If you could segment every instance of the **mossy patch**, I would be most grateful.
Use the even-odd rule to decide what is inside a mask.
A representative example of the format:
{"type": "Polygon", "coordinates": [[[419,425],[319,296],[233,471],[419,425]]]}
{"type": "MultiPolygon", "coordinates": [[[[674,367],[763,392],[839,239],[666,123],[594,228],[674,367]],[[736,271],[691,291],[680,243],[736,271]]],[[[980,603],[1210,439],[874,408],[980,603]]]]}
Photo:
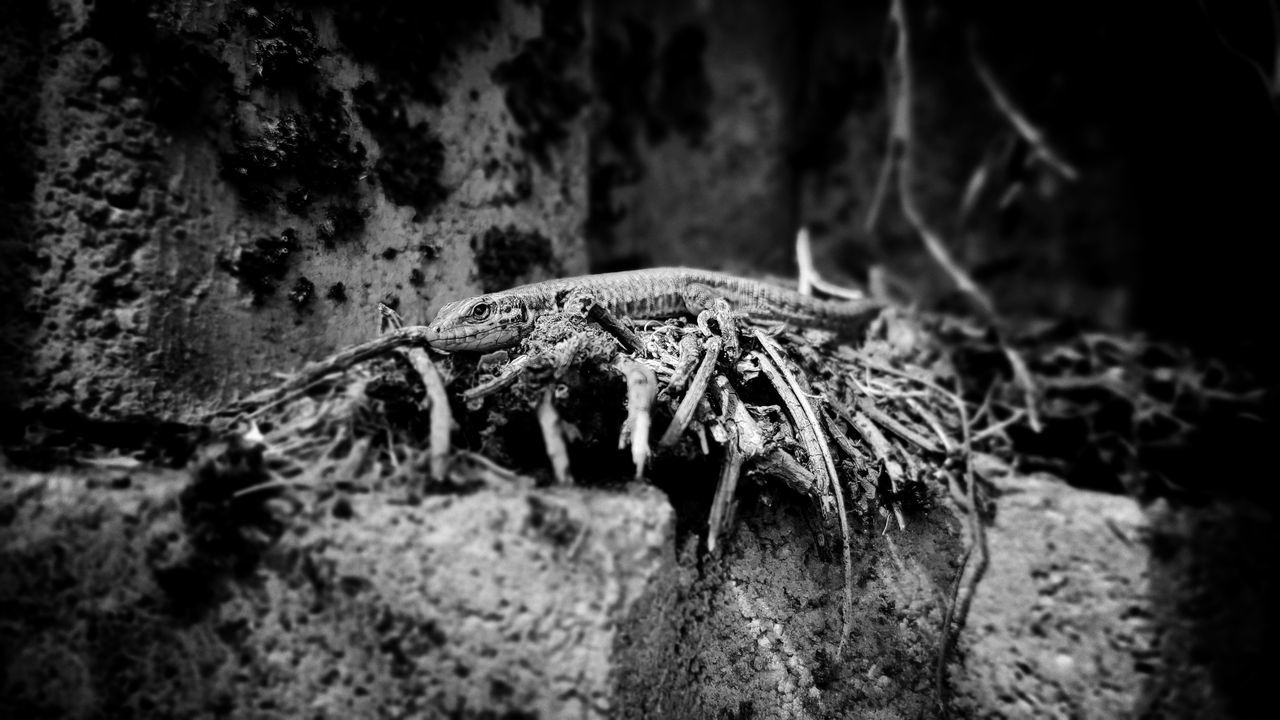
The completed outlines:
{"type": "Polygon", "coordinates": [[[476,264],[480,277],[481,286],[485,292],[495,292],[510,288],[536,268],[542,268],[553,272],[560,268],[553,255],[551,241],[545,236],[535,231],[520,230],[511,225],[503,228],[493,227],[472,239],[472,248],[476,254],[476,264]]]}

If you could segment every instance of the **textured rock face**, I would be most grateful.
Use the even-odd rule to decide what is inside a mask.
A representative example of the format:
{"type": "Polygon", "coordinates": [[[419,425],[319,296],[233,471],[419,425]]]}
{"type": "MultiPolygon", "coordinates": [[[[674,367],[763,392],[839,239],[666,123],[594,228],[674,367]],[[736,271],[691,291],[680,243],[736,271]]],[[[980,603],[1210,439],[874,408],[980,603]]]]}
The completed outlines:
{"type": "Polygon", "coordinates": [[[789,261],[797,220],[793,198],[794,89],[797,83],[797,15],[792,7],[754,0],[730,4],[623,2],[601,3],[594,14],[593,62],[598,120],[592,135],[591,215],[588,230],[592,263],[610,268],[661,265],[697,265],[731,270],[780,271],[789,261]]]}
{"type": "Polygon", "coordinates": [[[988,530],[991,564],[974,600],[963,646],[967,655],[963,668],[954,670],[960,705],[975,713],[1006,717],[1119,717],[1133,714],[1154,668],[1158,630],[1153,613],[1148,551],[1144,543],[1151,525],[1137,505],[1127,498],[1075,490],[1051,478],[1026,477],[1005,481],[995,524],[988,530]]]}
{"type": "Polygon", "coordinates": [[[522,280],[585,269],[579,228],[586,214],[585,31],[576,3],[480,2],[461,10],[423,10],[418,4],[312,3],[181,5],[124,0],[91,3],[5,3],[1,43],[6,94],[0,114],[6,174],[0,256],[6,292],[0,351],[15,373],[4,373],[2,398],[24,406],[112,419],[153,412],[182,420],[273,373],[377,334],[375,303],[395,306],[409,321],[425,321],[442,302],[479,289],[476,264],[490,254],[484,273],[522,280]],[[485,234],[496,229],[515,238],[494,250],[485,234]]]}
{"type": "MultiPolygon", "coordinates": [[[[352,678],[372,676],[370,706],[340,708],[350,700],[341,691],[336,709],[376,714],[419,711],[519,714],[547,717],[607,717],[615,705],[610,685],[613,647],[618,627],[650,583],[675,570],[672,548],[673,517],[659,492],[648,490],[630,494],[562,492],[500,493],[428,500],[419,508],[381,508],[363,502],[354,508],[358,521],[345,523],[313,557],[322,576],[338,587],[359,589],[333,607],[339,627],[354,640],[365,636],[372,625],[381,635],[373,668],[365,661],[347,657],[341,663],[352,678]]],[[[327,684],[320,675],[297,687],[300,698],[307,697],[327,684]]]]}
{"type": "Polygon", "coordinates": [[[97,477],[8,474],[3,487],[4,526],[0,531],[0,598],[14,622],[3,629],[0,707],[6,717],[372,717],[376,716],[593,718],[615,716],[614,659],[619,631],[646,591],[676,572],[671,508],[657,491],[605,492],[491,490],[465,496],[435,496],[415,505],[393,504],[383,495],[359,495],[337,512],[285,537],[252,568],[226,584],[208,582],[209,595],[190,594],[200,583],[189,580],[176,595],[168,562],[184,543],[177,496],[183,477],[140,472],[127,482],[117,473],[97,477]]]}
{"type": "Polygon", "coordinates": [[[662,608],[641,613],[628,631],[629,642],[648,653],[622,656],[624,688],[629,699],[624,717],[662,717],[793,718],[862,716],[913,717],[930,709],[934,690],[933,665],[942,618],[941,593],[954,575],[960,552],[950,516],[943,509],[911,517],[909,532],[879,535],[880,527],[856,527],[854,617],[851,636],[840,649],[842,575],[837,539],[817,543],[813,519],[789,505],[748,505],[734,533],[727,539],[723,556],[699,563],[691,545],[682,557],[683,574],[667,598],[651,601],[662,608]],[[669,637],[661,636],[664,619],[669,637]]]}
{"type": "MultiPolygon", "coordinates": [[[[391,493],[357,493],[285,533],[256,563],[236,568],[214,564],[197,577],[174,570],[191,551],[179,496],[186,475],[136,469],[40,474],[6,471],[0,490],[0,601],[8,619],[0,631],[0,711],[7,717],[283,717],[309,716],[791,718],[863,716],[912,718],[933,713],[935,659],[944,597],[962,553],[955,520],[942,508],[912,517],[907,532],[857,531],[854,632],[838,656],[842,579],[837,548],[817,542],[811,517],[785,498],[744,497],[741,518],[716,558],[700,553],[692,535],[678,551],[674,514],[661,492],[637,487],[624,491],[491,489],[406,503],[391,493]]],[[[1213,556],[1239,552],[1266,536],[1267,518],[1215,508],[1158,508],[1146,515],[1128,500],[1071,490],[1047,479],[1008,480],[990,536],[991,563],[949,668],[953,711],[964,717],[1246,717],[1248,678],[1262,679],[1269,664],[1262,612],[1273,596],[1274,553],[1261,552],[1242,570],[1213,556]],[[1217,546],[1205,548],[1206,528],[1216,528],[1217,546]]]]}

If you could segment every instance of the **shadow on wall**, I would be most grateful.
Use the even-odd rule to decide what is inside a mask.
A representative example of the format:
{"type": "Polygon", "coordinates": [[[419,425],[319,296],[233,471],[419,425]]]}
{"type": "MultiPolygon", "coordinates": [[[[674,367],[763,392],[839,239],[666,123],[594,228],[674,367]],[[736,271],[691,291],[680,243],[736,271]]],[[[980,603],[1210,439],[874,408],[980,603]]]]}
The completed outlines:
{"type": "Polygon", "coordinates": [[[1280,625],[1273,612],[1280,597],[1280,557],[1274,510],[1238,501],[1220,500],[1201,507],[1163,506],[1150,513],[1153,527],[1148,541],[1151,607],[1159,634],[1155,658],[1134,658],[1140,670],[1149,674],[1143,695],[1135,705],[1135,718],[1253,717],[1271,702],[1273,681],[1280,666],[1273,649],[1280,640],[1280,625]]]}
{"type": "Polygon", "coordinates": [[[35,208],[36,149],[43,143],[37,118],[40,107],[40,69],[52,21],[45,4],[30,2],[0,4],[0,86],[4,91],[0,96],[0,265],[0,370],[0,444],[9,444],[22,429],[13,410],[20,406],[30,332],[38,317],[28,305],[36,265],[41,261],[35,252],[33,227],[35,208]]]}

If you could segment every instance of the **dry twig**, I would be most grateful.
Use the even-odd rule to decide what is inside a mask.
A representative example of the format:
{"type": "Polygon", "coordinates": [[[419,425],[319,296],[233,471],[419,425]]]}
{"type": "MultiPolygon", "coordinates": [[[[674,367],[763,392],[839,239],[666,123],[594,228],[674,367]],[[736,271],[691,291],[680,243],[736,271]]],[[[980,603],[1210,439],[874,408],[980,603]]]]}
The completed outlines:
{"type": "Polygon", "coordinates": [[[852,600],[853,580],[851,538],[842,490],[830,449],[825,440],[817,416],[795,377],[782,358],[781,349],[774,340],[758,329],[754,329],[754,334],[773,366],[760,355],[760,365],[769,377],[791,413],[797,432],[811,452],[810,459],[816,464],[820,459],[828,479],[827,485],[835,503],[841,531],[845,578],[845,588],[843,600],[843,623],[841,640],[837,652],[837,658],[842,654],[844,645],[850,634],[852,624],[853,604],[852,600]],[[789,399],[785,387],[790,388],[793,397],[789,399]],[[778,374],[785,380],[785,384],[779,381],[778,374]],[[800,413],[794,410],[798,406],[800,413]]]}
{"type": "Polygon", "coordinates": [[[713,336],[706,342],[706,350],[696,374],[689,388],[679,404],[670,424],[659,441],[660,446],[669,447],[675,444],[688,426],[705,393],[722,347],[721,337],[713,336]]]}
{"type": "Polygon", "coordinates": [[[425,390],[421,405],[423,410],[429,413],[429,429],[428,453],[430,477],[435,480],[443,480],[447,467],[447,459],[450,448],[450,435],[454,424],[444,381],[439,371],[422,348],[413,348],[406,351],[407,358],[422,381],[425,390]]]}
{"type": "MultiPolygon", "coordinates": [[[[999,332],[1003,325],[991,299],[954,258],[941,236],[928,222],[916,201],[914,169],[911,154],[913,143],[913,71],[911,61],[911,33],[904,0],[892,0],[890,22],[895,29],[897,38],[892,74],[897,79],[891,113],[891,138],[886,160],[897,174],[900,205],[905,217],[920,236],[926,249],[935,261],[979,310],[985,320],[999,332]]],[[[1037,408],[1039,392],[1020,355],[1001,338],[1000,343],[1017,380],[1023,389],[1030,424],[1034,431],[1041,430],[1037,408]]]]}
{"type": "Polygon", "coordinates": [[[946,713],[946,661],[958,635],[965,623],[978,585],[985,574],[989,561],[989,553],[981,507],[978,496],[976,475],[974,471],[971,429],[966,407],[962,403],[958,406],[962,433],[963,471],[965,478],[968,504],[967,515],[970,534],[969,544],[963,557],[953,590],[953,595],[944,615],[941,643],[938,655],[935,682],[936,703],[940,712],[946,713]],[[977,560],[970,573],[963,596],[958,595],[962,578],[971,558],[976,552],[977,560]]]}
{"type": "Polygon", "coordinates": [[[860,291],[842,287],[823,278],[814,265],[809,231],[803,227],[797,232],[795,247],[798,270],[798,291],[811,296],[815,290],[828,296],[845,300],[853,301],[866,299],[866,294],[860,291]]]}
{"type": "Polygon", "coordinates": [[[725,526],[731,522],[733,500],[744,461],[754,458],[762,452],[764,447],[763,436],[757,424],[739,398],[726,377],[717,375],[711,387],[716,398],[726,431],[725,445],[726,455],[708,521],[707,548],[709,552],[715,552],[717,539],[725,526]]]}
{"type": "Polygon", "coordinates": [[[685,333],[678,342],[679,357],[667,386],[660,391],[660,396],[670,397],[684,390],[698,368],[700,360],[705,349],[698,336],[693,333],[685,333]]]}
{"type": "Polygon", "coordinates": [[[785,450],[776,448],[754,461],[751,471],[781,480],[790,488],[806,497],[812,497],[821,493],[817,476],[785,450]]]}
{"type": "Polygon", "coordinates": [[[629,352],[641,357],[647,357],[643,342],[635,332],[612,313],[604,306],[598,303],[589,294],[574,294],[566,303],[566,307],[577,306],[576,312],[590,321],[594,322],[611,335],[629,352]]]}
{"type": "Polygon", "coordinates": [[[492,378],[462,392],[461,395],[464,402],[470,404],[513,385],[529,366],[532,356],[528,355],[521,355],[507,364],[501,373],[492,378]]]}
{"type": "Polygon", "coordinates": [[[627,385],[627,405],[628,415],[619,434],[619,450],[630,443],[632,460],[635,467],[635,479],[642,478],[650,452],[649,438],[651,421],[650,411],[657,392],[657,380],[652,369],[644,363],[630,358],[620,357],[615,363],[615,367],[625,378],[627,385]]]}
{"type": "Polygon", "coordinates": [[[858,409],[868,418],[898,436],[914,444],[923,450],[937,454],[942,454],[943,450],[931,440],[907,426],[896,418],[879,408],[875,403],[860,398],[857,402],[858,409]]]}
{"type": "Polygon", "coordinates": [[[384,354],[394,349],[411,345],[428,345],[425,326],[411,326],[396,329],[373,340],[344,349],[322,360],[308,364],[288,381],[245,399],[238,404],[242,409],[231,424],[235,424],[260,416],[266,411],[303,394],[314,385],[328,376],[348,369],[361,362],[384,354]]]}
{"type": "Polygon", "coordinates": [[[536,413],[550,463],[557,482],[570,485],[573,481],[570,471],[568,450],[559,416],[554,404],[554,392],[551,387],[545,388],[537,405],[536,413]]]}
{"type": "Polygon", "coordinates": [[[1052,146],[1046,134],[1036,126],[1016,104],[977,50],[975,37],[970,34],[969,43],[969,56],[979,78],[991,97],[998,110],[1009,122],[1013,128],[1031,147],[1040,159],[1069,181],[1077,181],[1080,176],[1079,171],[1058,152],[1052,146]]]}

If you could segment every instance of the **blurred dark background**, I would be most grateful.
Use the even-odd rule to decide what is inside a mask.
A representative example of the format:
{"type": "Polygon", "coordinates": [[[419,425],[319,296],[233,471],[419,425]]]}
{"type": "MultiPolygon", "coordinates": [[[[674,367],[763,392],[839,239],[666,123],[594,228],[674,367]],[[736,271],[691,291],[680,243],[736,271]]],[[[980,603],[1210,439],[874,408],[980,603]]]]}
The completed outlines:
{"type": "MultiPolygon", "coordinates": [[[[1275,233],[1277,180],[1276,39],[1273,9],[1268,2],[1204,2],[905,3],[912,41],[915,145],[911,150],[924,213],[943,233],[963,266],[995,294],[998,308],[1013,315],[1070,316],[1104,327],[1140,329],[1221,352],[1252,354],[1267,348],[1255,314],[1267,305],[1267,245],[1275,233]],[[1078,175],[1069,180],[1036,159],[979,75],[980,67],[1078,175]],[[989,182],[964,214],[965,193],[982,168],[989,182]]],[[[886,27],[888,3],[815,2],[794,4],[746,3],[744,7],[713,4],[710,19],[682,24],[693,3],[667,3],[650,12],[618,2],[597,7],[596,70],[606,132],[597,135],[593,204],[612,210],[600,197],[621,186],[629,213],[612,225],[597,212],[590,248],[598,264],[724,261],[698,239],[723,227],[742,242],[745,255],[766,268],[787,262],[786,230],[801,221],[814,229],[823,266],[862,276],[875,264],[890,269],[927,305],[946,301],[952,285],[926,258],[911,228],[902,223],[891,192],[879,228],[865,228],[887,144],[886,56],[893,35],[886,27]],[[659,78],[646,106],[619,56],[653,43],[665,62],[682,55],[676,45],[701,48],[701,61],[674,78],[659,78]],[[751,189],[773,183],[780,189],[762,202],[743,201],[751,189]],[[689,148],[669,154],[661,148],[671,132],[683,136],[689,148]],[[745,168],[722,155],[758,153],[745,168]],[[741,143],[735,132],[754,133],[753,143],[741,143]],[[764,239],[747,229],[770,227],[764,239]],[[754,86],[743,77],[767,78],[754,86]]]]}

